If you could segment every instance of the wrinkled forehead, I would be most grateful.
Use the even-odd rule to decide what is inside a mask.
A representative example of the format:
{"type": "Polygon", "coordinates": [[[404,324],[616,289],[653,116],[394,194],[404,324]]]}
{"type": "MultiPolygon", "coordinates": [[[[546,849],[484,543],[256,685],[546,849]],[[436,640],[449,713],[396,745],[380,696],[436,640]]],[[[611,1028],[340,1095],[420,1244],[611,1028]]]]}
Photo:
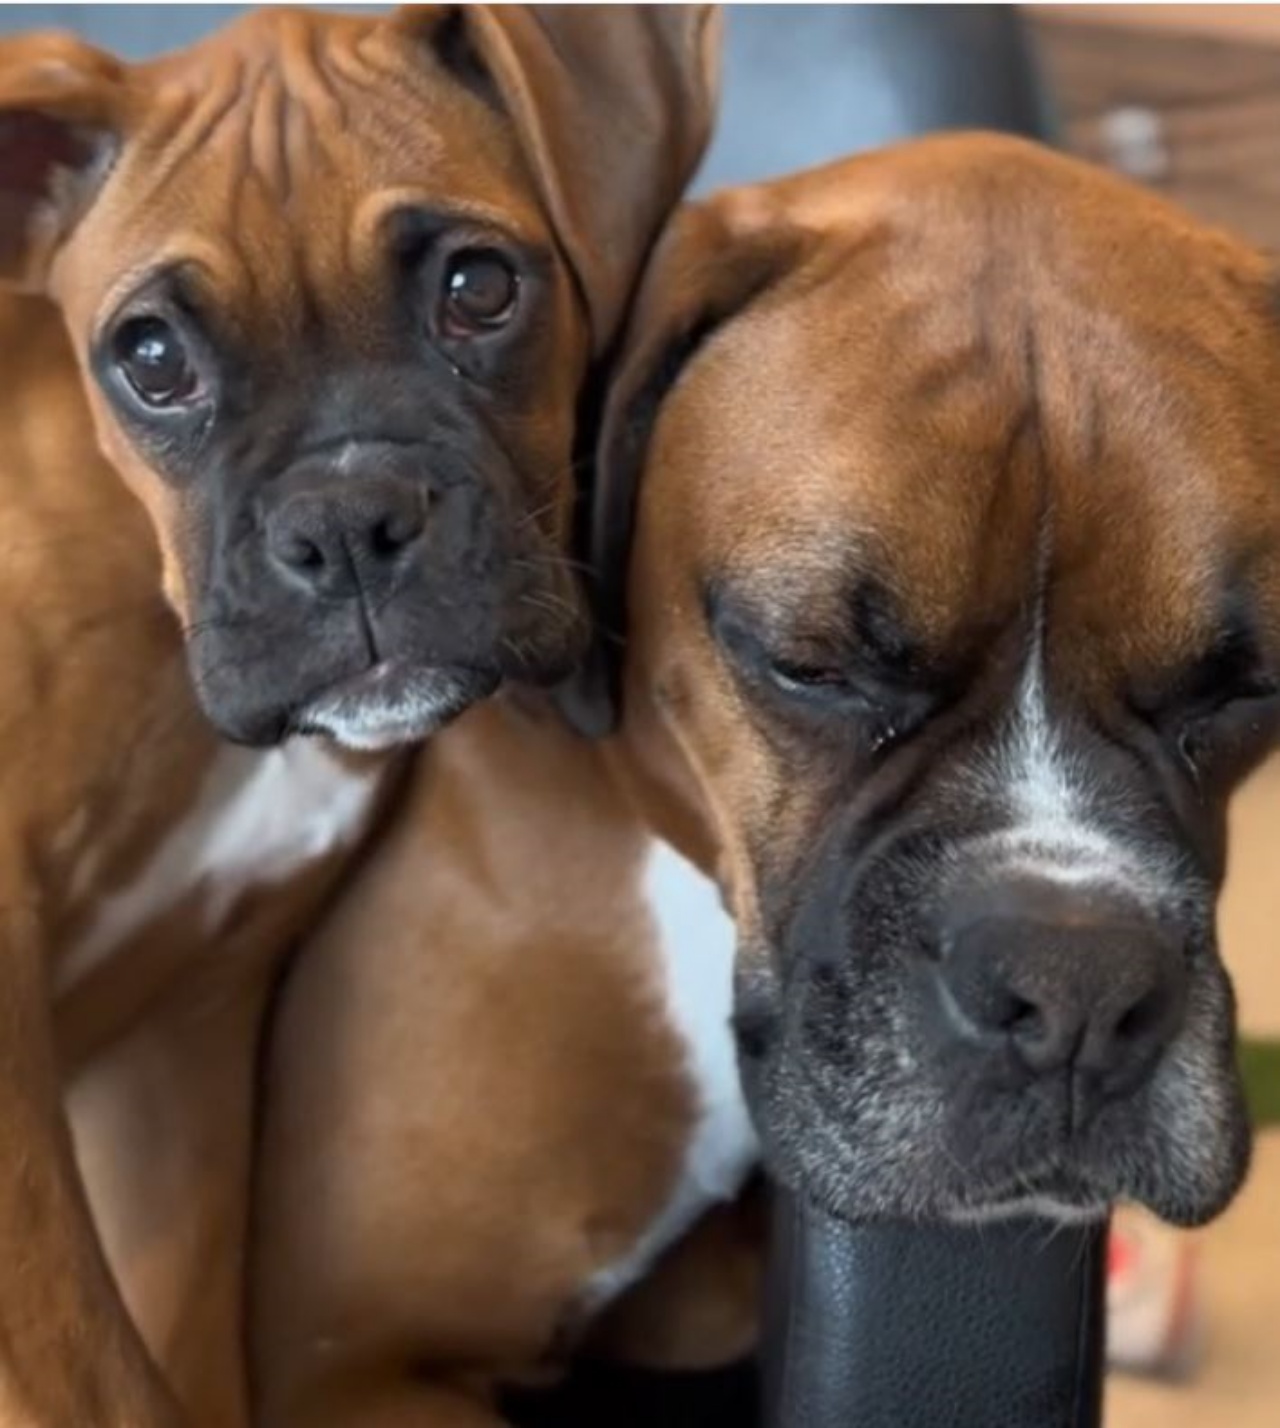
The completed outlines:
{"type": "Polygon", "coordinates": [[[186,266],[199,282],[233,299],[286,308],[305,264],[316,275],[368,277],[396,242],[397,215],[416,210],[427,223],[467,223],[533,246],[547,243],[547,230],[510,127],[497,109],[446,72],[432,49],[405,30],[352,17],[260,12],[201,45],[137,70],[135,114],[100,196],[78,230],[58,277],[64,302],[102,307],[158,270],[186,266]]]}
{"type": "Polygon", "coordinates": [[[716,333],[680,382],[661,416],[642,492],[642,513],[685,573],[730,588],[765,620],[822,626],[845,619],[868,587],[886,593],[899,621],[925,650],[942,653],[1015,623],[1049,589],[1053,640],[1092,677],[1109,679],[1116,668],[1157,671],[1196,654],[1225,620],[1246,608],[1280,649],[1280,431],[1270,393],[1280,376],[1280,329],[1253,296],[1239,302],[1220,284],[1187,282],[1184,291],[1148,308],[1121,270],[1019,267],[995,253],[988,261],[887,263],[837,248],[716,333]]]}

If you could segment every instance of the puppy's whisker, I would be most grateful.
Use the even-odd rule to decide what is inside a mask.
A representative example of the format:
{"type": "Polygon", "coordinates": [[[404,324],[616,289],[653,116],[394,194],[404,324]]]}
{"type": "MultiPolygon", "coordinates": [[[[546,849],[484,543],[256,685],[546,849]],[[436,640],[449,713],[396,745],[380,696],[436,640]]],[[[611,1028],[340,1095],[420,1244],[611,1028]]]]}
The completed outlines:
{"type": "Polygon", "coordinates": [[[558,498],[553,498],[542,505],[532,508],[521,517],[515,524],[513,529],[516,533],[522,531],[530,525],[540,521],[547,515],[555,511],[559,503],[558,498]]]}
{"type": "Polygon", "coordinates": [[[215,616],[193,622],[182,627],[182,633],[185,639],[192,640],[211,632],[231,630],[251,625],[253,621],[249,616],[215,616]]]}
{"type": "Polygon", "coordinates": [[[550,591],[536,592],[523,591],[520,595],[521,602],[548,615],[558,618],[568,624],[577,620],[577,612],[570,602],[550,591]]]}
{"type": "Polygon", "coordinates": [[[562,554],[551,552],[542,553],[532,552],[513,558],[512,564],[518,568],[564,570],[589,575],[594,574],[594,570],[587,562],[562,554]]]}

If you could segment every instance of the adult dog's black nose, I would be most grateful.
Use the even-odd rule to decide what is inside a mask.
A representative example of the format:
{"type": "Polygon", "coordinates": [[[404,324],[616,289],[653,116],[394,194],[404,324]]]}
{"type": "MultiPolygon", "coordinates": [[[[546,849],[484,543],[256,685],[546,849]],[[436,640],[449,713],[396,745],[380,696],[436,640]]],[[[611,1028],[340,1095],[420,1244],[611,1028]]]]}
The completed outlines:
{"type": "Polygon", "coordinates": [[[340,486],[323,482],[287,496],[267,518],[267,543],[270,557],[288,581],[327,599],[350,599],[361,593],[375,597],[391,586],[426,528],[428,492],[421,484],[393,478],[368,477],[340,486]]]}
{"type": "Polygon", "coordinates": [[[1055,896],[1039,906],[1034,890],[1020,898],[1003,897],[987,910],[970,905],[962,922],[943,937],[942,955],[936,969],[944,1014],[938,1023],[941,1036],[989,1058],[993,1074],[1038,1079],[1067,1070],[1103,1097],[1134,1088],[1151,1069],[1182,1023],[1188,978],[1179,940],[1133,913],[1132,918],[1072,905],[1055,896]]]}

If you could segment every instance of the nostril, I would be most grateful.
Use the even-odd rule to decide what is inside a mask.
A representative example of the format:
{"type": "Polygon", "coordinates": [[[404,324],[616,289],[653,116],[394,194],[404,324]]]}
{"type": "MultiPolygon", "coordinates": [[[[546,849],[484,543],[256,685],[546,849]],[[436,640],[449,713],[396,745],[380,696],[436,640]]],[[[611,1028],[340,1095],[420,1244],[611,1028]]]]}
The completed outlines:
{"type": "Polygon", "coordinates": [[[1116,1021],[1112,1030],[1112,1039],[1121,1050],[1161,1044],[1176,1027],[1183,1002],[1181,981],[1170,978],[1161,981],[1126,1008],[1116,1021]]]}
{"type": "Polygon", "coordinates": [[[374,525],[370,534],[370,546],[373,553],[379,556],[394,555],[403,545],[405,540],[398,536],[396,528],[391,520],[383,520],[374,525]]]}
{"type": "Polygon", "coordinates": [[[1021,993],[992,966],[982,963],[968,965],[956,963],[944,970],[942,980],[945,999],[954,1025],[964,1036],[992,1043],[1011,1038],[1019,1042],[1040,1036],[1044,1026],[1044,1009],[1035,1001],[1021,993]]]}
{"type": "Polygon", "coordinates": [[[325,565],[325,558],[321,547],[314,541],[300,535],[292,534],[276,542],[277,554],[282,561],[293,568],[306,571],[317,571],[325,565]]]}
{"type": "Polygon", "coordinates": [[[369,548],[375,556],[383,558],[394,556],[415,540],[422,532],[424,523],[421,514],[416,511],[403,510],[386,514],[373,524],[369,533],[369,548]]]}
{"type": "Polygon", "coordinates": [[[1156,992],[1152,992],[1125,1011],[1115,1024],[1113,1033],[1117,1041],[1122,1043],[1139,1041],[1159,1023],[1163,998],[1156,992]]]}
{"type": "Polygon", "coordinates": [[[996,1028],[1016,1036],[1036,1035],[1041,1028],[1042,1018],[1040,1010],[1034,1003],[1011,995],[995,1022],[996,1028]]]}

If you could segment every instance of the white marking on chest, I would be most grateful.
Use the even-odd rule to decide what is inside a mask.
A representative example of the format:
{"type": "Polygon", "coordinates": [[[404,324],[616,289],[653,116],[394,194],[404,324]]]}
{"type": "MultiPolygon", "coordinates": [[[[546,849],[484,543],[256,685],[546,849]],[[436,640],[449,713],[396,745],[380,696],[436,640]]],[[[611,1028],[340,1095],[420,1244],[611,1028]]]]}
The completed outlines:
{"type": "Polygon", "coordinates": [[[669,1020],[684,1046],[699,1109],[678,1178],[666,1202],[626,1257],[595,1275],[587,1293],[588,1306],[599,1308],[643,1276],[658,1257],[715,1204],[735,1197],[758,1158],[758,1142],[743,1100],[731,1027],[736,929],[722,905],[716,885],[666,843],[655,841],[646,870],[645,887],[659,938],[664,994],[669,1020]]]}
{"type": "MultiPolygon", "coordinates": [[[[352,771],[318,740],[296,740],[266,753],[227,746],[220,749],[202,785],[194,806],[169,830],[132,883],[101,898],[86,933],[68,953],[58,972],[64,987],[80,978],[154,919],[199,887],[204,887],[203,932],[215,934],[241,894],[251,887],[279,883],[319,858],[355,840],[365,824],[378,783],[376,771],[352,771]]],[[[86,882],[79,869],[72,879],[72,890],[86,882]]]]}

